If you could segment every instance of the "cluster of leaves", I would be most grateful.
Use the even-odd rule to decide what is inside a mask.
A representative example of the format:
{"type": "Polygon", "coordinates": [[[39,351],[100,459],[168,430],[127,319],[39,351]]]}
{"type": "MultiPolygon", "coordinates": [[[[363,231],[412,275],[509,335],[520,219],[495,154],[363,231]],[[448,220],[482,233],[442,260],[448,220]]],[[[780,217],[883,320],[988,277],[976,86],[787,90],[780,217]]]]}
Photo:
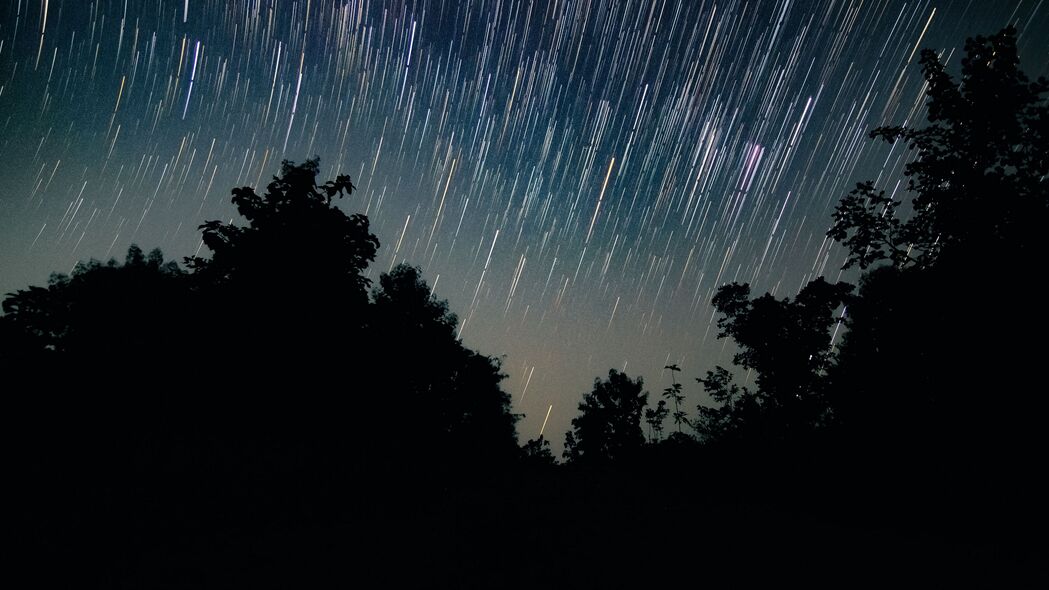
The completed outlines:
{"type": "Polygon", "coordinates": [[[718,320],[719,336],[733,338],[739,349],[732,362],[745,369],[756,371],[760,404],[783,410],[806,402],[815,393],[817,381],[832,361],[829,332],[836,321],[834,311],[848,302],[853,286],[847,283],[830,284],[821,277],[806,285],[793,300],[786,298],[780,300],[768,293],[751,301],[749,285],[734,283],[720,287],[712,302],[722,317],[718,320]]]}
{"type": "Polygon", "coordinates": [[[69,275],[53,273],[46,287],[32,286],[9,295],[3,301],[2,339],[3,355],[9,357],[38,354],[67,355],[110,353],[134,343],[140,347],[153,339],[157,329],[170,328],[172,323],[164,320],[163,307],[176,304],[185,295],[184,280],[185,274],[174,261],[165,262],[161,250],[155,249],[147,255],[135,244],[129,248],[123,265],[114,258],[105,263],[94,259],[77,264],[69,275]]]}
{"type": "Polygon", "coordinates": [[[192,257],[185,260],[189,269],[212,285],[231,284],[237,288],[255,290],[274,290],[287,296],[297,293],[316,292],[353,298],[341,304],[365,305],[370,281],[362,273],[374,259],[379,245],[378,239],[369,230],[369,219],[363,214],[348,215],[332,204],[332,198],[351,194],[355,188],[348,176],[341,175],[334,181],[318,184],[319,160],[313,159],[298,165],[284,160],[280,174],[271,181],[261,197],[250,187],[234,188],[232,200],[238,211],[249,223],[244,227],[216,220],[201,225],[203,243],[211,252],[210,258],[192,257]]]}

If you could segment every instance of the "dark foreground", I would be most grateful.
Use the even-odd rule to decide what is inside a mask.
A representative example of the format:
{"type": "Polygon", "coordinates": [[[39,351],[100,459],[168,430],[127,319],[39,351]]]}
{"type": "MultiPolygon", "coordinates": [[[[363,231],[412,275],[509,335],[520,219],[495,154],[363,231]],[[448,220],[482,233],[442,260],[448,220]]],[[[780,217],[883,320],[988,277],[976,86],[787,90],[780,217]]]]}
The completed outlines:
{"type": "Polygon", "coordinates": [[[164,475],[120,490],[82,480],[48,490],[30,484],[35,496],[21,498],[19,546],[29,552],[16,561],[29,570],[35,585],[130,587],[300,587],[309,586],[518,588],[745,587],[793,584],[845,587],[1047,587],[1047,546],[1035,516],[1025,523],[1012,507],[964,506],[919,489],[867,482],[868,490],[858,490],[858,479],[829,482],[818,490],[782,469],[762,473],[713,464],[708,475],[674,475],[661,460],[614,470],[532,466],[468,475],[420,467],[410,474],[370,466],[370,481],[324,477],[294,469],[257,474],[251,479],[215,472],[203,479],[198,466],[185,468],[196,480],[164,475]]]}

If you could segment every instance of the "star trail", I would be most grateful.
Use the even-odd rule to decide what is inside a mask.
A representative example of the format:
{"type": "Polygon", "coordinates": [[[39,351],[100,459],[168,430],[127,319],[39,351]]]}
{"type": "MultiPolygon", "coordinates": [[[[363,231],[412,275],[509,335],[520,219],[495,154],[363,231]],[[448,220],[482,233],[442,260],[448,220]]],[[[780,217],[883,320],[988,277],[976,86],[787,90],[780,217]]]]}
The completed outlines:
{"type": "Polygon", "coordinates": [[[817,275],[839,280],[845,252],[825,237],[835,203],[859,181],[870,179],[888,192],[902,193],[908,150],[868,139],[867,131],[881,124],[922,124],[925,90],[917,61],[920,48],[935,48],[955,70],[965,37],[1017,26],[1022,66],[1030,76],[1049,74],[1049,9],[1044,2],[641,1],[503,0],[388,2],[360,0],[5,0],[0,18],[0,293],[46,282],[49,272],[68,272],[79,259],[120,257],[132,241],[174,259],[204,251],[197,226],[208,219],[237,220],[228,196],[233,186],[265,186],[282,161],[321,157],[322,180],[349,173],[359,190],[339,207],[368,215],[382,245],[368,275],[373,279],[403,260],[421,266],[433,290],[459,315],[462,341],[486,354],[502,357],[522,441],[545,431],[558,448],[583,392],[611,367],[642,376],[653,393],[671,383],[662,366],[680,364],[691,409],[702,398],[692,378],[731,358],[730,345],[718,340],[710,299],[719,284],[749,281],[755,290],[789,297],[817,275]]]}

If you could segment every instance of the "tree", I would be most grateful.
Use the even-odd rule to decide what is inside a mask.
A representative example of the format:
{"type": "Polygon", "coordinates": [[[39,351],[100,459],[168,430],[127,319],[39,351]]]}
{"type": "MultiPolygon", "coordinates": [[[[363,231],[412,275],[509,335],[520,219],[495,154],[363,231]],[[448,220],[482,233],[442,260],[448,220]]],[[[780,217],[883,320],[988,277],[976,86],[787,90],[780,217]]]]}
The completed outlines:
{"type": "MultiPolygon", "coordinates": [[[[194,311],[200,326],[200,337],[193,348],[205,363],[219,359],[241,370],[237,374],[216,372],[205,384],[223,392],[213,397],[228,420],[243,420],[271,431],[256,434],[260,440],[294,439],[300,433],[319,433],[316,421],[342,418],[357,401],[343,391],[324,385],[346,375],[363,376],[369,353],[363,329],[368,311],[370,281],[363,273],[376,254],[379,240],[369,231],[369,219],[363,214],[346,214],[337,205],[337,199],[352,194],[355,188],[348,176],[340,175],[333,181],[318,183],[319,159],[297,164],[286,160],[261,196],[251,187],[233,188],[231,201],[247,222],[246,226],[212,220],[201,225],[202,240],[212,256],[186,258],[196,296],[194,311]],[[295,429],[275,426],[295,422],[295,429]]],[[[363,393],[368,384],[363,379],[353,380],[353,393],[363,393]]]]}
{"type": "Polygon", "coordinates": [[[249,224],[245,227],[213,220],[200,225],[203,243],[212,253],[210,258],[190,257],[186,263],[203,285],[214,287],[220,285],[229,292],[236,292],[237,308],[256,301],[269,308],[277,304],[288,311],[300,312],[325,308],[319,302],[335,302],[349,313],[358,313],[367,303],[367,291],[371,281],[361,274],[374,259],[380,242],[369,230],[369,219],[362,214],[347,215],[333,203],[333,198],[352,194],[354,187],[348,176],[340,175],[334,180],[318,185],[319,159],[312,159],[298,165],[286,160],[282,162],[281,173],[267,185],[265,194],[260,196],[250,187],[233,188],[232,202],[249,224]]]}
{"type": "Polygon", "coordinates": [[[1,357],[8,359],[57,355],[63,359],[57,362],[96,362],[105,358],[135,358],[145,353],[156,354],[159,346],[178,332],[179,321],[173,321],[177,314],[168,308],[180,309],[185,305],[186,288],[184,272],[173,262],[164,262],[162,253],[156,248],[146,257],[138,246],[133,244],[129,248],[123,266],[113,259],[104,264],[94,259],[76,264],[70,275],[52,273],[47,288],[32,286],[8,295],[3,302],[4,315],[0,320],[3,332],[1,357]]]}
{"type": "Polygon", "coordinates": [[[696,378],[717,406],[698,405],[697,410],[696,430],[704,443],[721,442],[745,438],[747,427],[756,428],[762,419],[761,408],[753,392],[734,383],[731,373],[723,367],[718,366],[712,371],[707,371],[705,378],[696,378]]]}
{"type": "Polygon", "coordinates": [[[650,438],[652,442],[658,442],[662,439],[662,435],[664,428],[664,422],[670,411],[667,407],[666,400],[659,400],[655,409],[650,408],[645,410],[645,422],[649,425],[650,433],[650,438]]]}
{"type": "MultiPolygon", "coordinates": [[[[467,349],[455,336],[457,321],[445,302],[435,298],[417,268],[402,265],[381,276],[371,302],[364,272],[379,246],[364,215],[345,215],[332,201],[354,190],[348,176],[317,185],[317,160],[298,165],[286,162],[262,197],[249,188],[234,189],[233,200],[248,226],[212,221],[199,226],[212,256],[189,258],[187,274],[156,250],[147,254],[132,245],[124,263],[79,263],[70,276],[54,275],[46,288],[31,287],[6,297],[0,324],[0,366],[12,381],[33,383],[5,407],[19,424],[9,429],[20,450],[9,469],[23,496],[17,502],[33,527],[31,536],[80,551],[93,543],[118,561],[138,559],[138,541],[185,543],[204,535],[245,534],[242,523],[255,522],[268,531],[273,522],[326,526],[358,513],[410,512],[468,487],[469,476],[484,477],[520,458],[509,395],[502,390],[501,360],[467,349]]],[[[550,456],[541,444],[535,457],[550,456]]]]}
{"type": "Polygon", "coordinates": [[[627,458],[643,445],[644,439],[640,424],[642,413],[648,399],[648,392],[643,390],[643,378],[632,379],[625,374],[614,370],[609,371],[607,380],[595,379],[592,391],[586,394],[578,407],[580,414],[571,421],[573,429],[566,434],[565,457],[572,461],[603,462],[627,458]]]}
{"type": "Polygon", "coordinates": [[[499,386],[504,377],[499,360],[466,348],[456,337],[457,317],[448,310],[447,302],[433,296],[430,288],[422,278],[420,268],[401,263],[382,276],[373,292],[373,312],[369,317],[367,339],[372,345],[366,370],[376,389],[387,391],[385,398],[369,402],[381,406],[394,405],[393,412],[377,409],[375,415],[391,417],[399,427],[396,444],[406,446],[404,452],[416,454],[438,452],[443,462],[509,462],[518,452],[515,425],[517,418],[510,410],[510,397],[499,386]]]}
{"type": "Polygon", "coordinates": [[[541,435],[534,439],[529,439],[521,448],[521,458],[524,464],[539,467],[547,467],[555,465],[556,461],[550,449],[550,442],[541,435]]]}
{"type": "Polygon", "coordinates": [[[916,156],[905,168],[911,198],[908,207],[876,190],[872,182],[862,183],[838,205],[829,236],[843,243],[850,253],[846,265],[864,268],[888,260],[895,269],[880,269],[863,277],[860,296],[850,310],[840,363],[834,373],[838,417],[855,425],[869,420],[868,429],[882,428],[889,416],[881,393],[889,389],[905,395],[911,414],[925,416],[906,430],[931,433],[931,423],[955,414],[954,424],[967,424],[988,413],[983,401],[988,391],[998,391],[998,399],[1014,398],[1011,403],[995,407],[1009,413],[1033,403],[1021,384],[1006,376],[1039,362],[1036,347],[1003,347],[992,343],[1015,341],[1046,329],[1046,314],[1042,305],[1021,303],[1017,280],[1043,265],[1049,250],[1041,235],[1049,220],[1049,113],[1049,82],[1044,77],[1032,82],[1019,67],[1015,29],[1008,27],[991,36],[967,39],[958,82],[949,74],[936,52],[926,49],[921,54],[922,73],[927,83],[927,126],[879,126],[870,137],[905,142],[916,156]],[[1025,309],[1022,323],[1009,319],[1012,308],[1025,309]],[[906,220],[897,213],[902,207],[912,211],[906,220]]]}
{"type": "Polygon", "coordinates": [[[458,320],[455,314],[450,312],[446,301],[437,299],[421,276],[421,268],[401,263],[388,272],[381,275],[379,286],[373,290],[372,296],[374,303],[377,324],[383,324],[384,329],[392,329],[404,335],[410,335],[416,339],[424,332],[429,332],[428,339],[450,341],[455,339],[455,330],[458,320]]]}
{"type": "Polygon", "coordinates": [[[167,263],[158,249],[145,256],[139,246],[131,245],[123,264],[114,259],[104,263],[94,259],[77,264],[69,275],[53,273],[46,287],[32,286],[4,297],[0,326],[0,370],[11,385],[6,392],[4,433],[11,449],[6,466],[11,491],[38,544],[45,539],[50,554],[73,545],[78,552],[86,545],[122,539],[140,537],[146,527],[140,520],[150,500],[142,490],[170,460],[170,425],[181,422],[175,413],[177,384],[183,380],[183,372],[174,370],[173,361],[185,353],[190,334],[189,287],[185,274],[174,262],[167,263]]]}
{"type": "Polygon", "coordinates": [[[761,409],[764,436],[778,438],[814,428],[824,421],[827,408],[822,394],[821,380],[832,359],[830,330],[837,320],[833,312],[847,301],[854,286],[847,283],[830,284],[821,277],[807,284],[793,300],[789,298],[777,299],[769,293],[752,300],[749,285],[733,283],[719,287],[712,302],[721,316],[718,321],[719,337],[731,337],[739,348],[732,361],[739,367],[757,372],[756,391],[740,390],[732,385],[729,372],[721,367],[699,380],[719,403],[728,404],[719,412],[702,411],[705,431],[710,436],[731,429],[736,431],[745,420],[753,425],[755,410],[761,409]]]}
{"type": "Polygon", "coordinates": [[[893,200],[868,181],[840,201],[829,235],[849,249],[847,264],[870,270],[861,279],[859,296],[851,302],[837,362],[827,377],[839,439],[836,444],[862,471],[860,478],[871,479],[872,466],[884,466],[878,477],[891,481],[903,479],[940,506],[949,521],[962,509],[975,522],[971,506],[995,506],[996,514],[982,513],[983,518],[1030,522],[1047,491],[1031,467],[1044,459],[1046,399],[1037,385],[1045,347],[1039,343],[1049,326],[1049,313],[1027,283],[1032,270],[1044,267],[1049,248],[1042,235],[1049,220],[1049,83],[1043,77],[1032,83],[1019,67],[1015,30],[1010,27],[988,37],[968,39],[957,82],[933,50],[922,51],[922,72],[927,84],[927,125],[879,127],[870,137],[905,142],[916,155],[905,167],[910,199],[893,200]]]}
{"type": "Polygon", "coordinates": [[[927,127],[887,126],[874,129],[869,136],[892,142],[902,140],[917,154],[906,166],[911,215],[902,221],[897,213],[903,203],[876,189],[871,181],[861,183],[838,204],[829,236],[842,243],[850,250],[846,266],[858,265],[864,269],[884,259],[899,267],[929,268],[944,257],[958,264],[971,264],[974,259],[999,262],[1003,253],[1029,261],[1044,260],[1045,245],[1032,239],[1049,222],[1049,186],[1043,180],[1049,172],[1049,105],[1042,95],[1049,91],[1049,81],[1042,77],[1032,83],[1019,68],[1015,30],[1011,26],[990,37],[977,36],[966,41],[960,84],[951,79],[937,53],[926,48],[921,54],[922,73],[928,83],[927,127]]]}

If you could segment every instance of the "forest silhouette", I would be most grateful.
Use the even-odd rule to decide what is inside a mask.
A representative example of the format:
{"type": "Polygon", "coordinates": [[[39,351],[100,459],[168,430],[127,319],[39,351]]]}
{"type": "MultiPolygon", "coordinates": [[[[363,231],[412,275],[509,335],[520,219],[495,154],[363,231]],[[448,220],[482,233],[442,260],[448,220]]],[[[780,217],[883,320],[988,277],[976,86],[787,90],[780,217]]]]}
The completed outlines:
{"type": "Polygon", "coordinates": [[[952,78],[936,52],[924,50],[920,62],[927,85],[928,125],[875,128],[870,138],[903,143],[915,154],[905,168],[908,198],[897,198],[863,181],[838,204],[828,235],[848,249],[847,264],[863,271],[858,285],[815,278],[793,297],[754,296],[748,284],[723,284],[713,298],[720,336],[735,342],[733,367],[714,367],[693,380],[712,402],[686,408],[684,369],[669,364],[672,384],[651,400],[642,379],[612,370],[582,397],[559,463],[543,436],[519,444],[499,359],[467,348],[456,338],[457,318],[410,264],[397,265],[373,284],[364,274],[380,246],[365,215],[347,215],[336,204],[356,189],[347,175],[320,184],[318,159],[285,163],[261,195],[248,187],[232,189],[232,201],[247,225],[210,221],[199,227],[210,256],[187,258],[182,266],[132,245],[123,262],[82,262],[69,274],[6,296],[0,321],[0,365],[8,379],[6,427],[20,544],[37,576],[68,576],[91,585],[158,586],[304,583],[313,578],[386,586],[407,583],[430,587],[624,587],[678,583],[740,585],[805,579],[847,585],[881,582],[1017,586],[1046,583],[1047,576],[1044,379],[1036,370],[1044,357],[1047,311],[1036,293],[1049,248],[1041,233],[1049,224],[1049,81],[1028,79],[1020,69],[1014,28],[967,40],[959,81],[952,78]]]}

